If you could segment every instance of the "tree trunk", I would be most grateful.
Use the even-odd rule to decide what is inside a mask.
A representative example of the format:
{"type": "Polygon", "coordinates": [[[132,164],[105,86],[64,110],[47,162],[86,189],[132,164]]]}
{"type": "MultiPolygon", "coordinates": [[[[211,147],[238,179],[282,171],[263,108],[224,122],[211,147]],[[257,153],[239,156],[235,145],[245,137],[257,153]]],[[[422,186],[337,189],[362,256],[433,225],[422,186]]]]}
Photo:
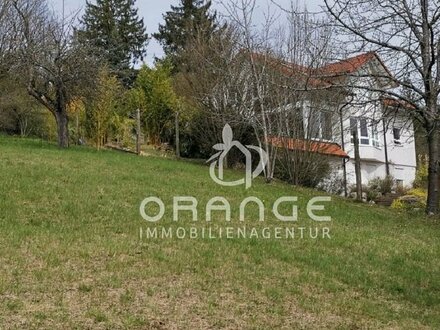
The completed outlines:
{"type": "Polygon", "coordinates": [[[386,173],[387,176],[390,176],[390,170],[388,152],[388,147],[386,135],[387,131],[387,127],[385,121],[385,119],[383,119],[383,124],[384,138],[383,136],[384,142],[384,153],[385,157],[386,173]]]}
{"type": "Polygon", "coordinates": [[[59,112],[55,112],[55,116],[57,124],[58,144],[59,148],[67,148],[69,145],[69,141],[68,120],[68,116],[66,111],[57,111],[59,112]]]}
{"type": "Polygon", "coordinates": [[[356,198],[358,201],[362,201],[362,185],[361,168],[361,164],[359,147],[359,143],[357,127],[356,128],[353,132],[353,137],[355,156],[355,166],[356,186],[356,198]]]}
{"type": "Polygon", "coordinates": [[[438,213],[439,207],[439,134],[437,126],[431,129],[428,138],[429,161],[428,176],[428,193],[426,213],[429,215],[434,215],[438,213]]]}

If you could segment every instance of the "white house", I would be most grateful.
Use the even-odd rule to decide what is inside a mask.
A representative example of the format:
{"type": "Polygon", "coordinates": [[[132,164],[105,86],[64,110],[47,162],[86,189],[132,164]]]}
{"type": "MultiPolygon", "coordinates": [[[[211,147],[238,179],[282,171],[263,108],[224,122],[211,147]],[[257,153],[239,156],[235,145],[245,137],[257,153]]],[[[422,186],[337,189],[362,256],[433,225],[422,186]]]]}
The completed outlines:
{"type": "MultiPolygon", "coordinates": [[[[347,183],[355,183],[354,150],[353,138],[350,127],[357,128],[359,139],[359,151],[361,162],[361,175],[363,183],[368,183],[368,181],[376,177],[384,177],[388,174],[393,176],[399,184],[406,186],[411,185],[415,178],[416,170],[416,153],[414,137],[414,130],[412,122],[405,115],[405,108],[397,107],[395,113],[392,118],[385,120],[382,117],[379,121],[375,121],[374,114],[369,115],[362,112],[361,113],[351,112],[350,118],[344,120],[344,143],[342,146],[350,158],[346,163],[347,183]]],[[[387,103],[393,103],[396,101],[388,101],[381,105],[382,111],[391,106],[387,103]]]]}
{"type": "MultiPolygon", "coordinates": [[[[362,88],[354,88],[354,95],[351,95],[351,102],[342,114],[342,134],[335,136],[336,140],[349,157],[345,163],[346,175],[348,184],[355,184],[355,177],[353,129],[356,129],[359,140],[359,151],[361,163],[361,172],[362,182],[366,183],[376,177],[384,177],[388,174],[393,176],[399,185],[411,185],[415,178],[416,170],[416,154],[413,123],[407,113],[411,110],[410,106],[394,99],[381,97],[377,92],[362,88]]],[[[380,84],[388,84],[369,77],[374,76],[383,77],[391,74],[384,64],[376,54],[370,52],[335,63],[324,67],[322,71],[331,75],[337,74],[348,75],[350,80],[355,80],[347,85],[356,86],[372,86],[371,90],[382,88],[393,88],[397,86],[376,86],[380,84]]],[[[337,168],[343,172],[343,165],[337,168]]]]}
{"type": "MultiPolygon", "coordinates": [[[[411,107],[398,100],[384,97],[374,90],[386,88],[391,89],[397,87],[392,85],[387,86],[391,80],[383,78],[391,74],[379,57],[374,53],[370,52],[324,66],[313,72],[314,81],[318,79],[326,83],[341,86],[350,86],[349,91],[340,103],[337,111],[332,111],[332,125],[328,124],[329,120],[324,113],[312,114],[312,100],[302,102],[302,115],[304,122],[304,131],[309,133],[302,139],[280,138],[271,140],[273,144],[287,146],[291,149],[306,151],[304,142],[309,140],[307,151],[321,153],[328,156],[335,172],[345,177],[348,186],[355,184],[355,156],[353,134],[355,129],[359,138],[359,147],[362,183],[366,184],[370,180],[377,177],[383,178],[388,174],[393,176],[399,184],[407,186],[411,185],[415,178],[416,168],[416,155],[413,124],[408,115],[411,107]],[[370,78],[373,76],[381,78],[370,78]]],[[[309,100],[314,97],[312,92],[309,100]]]]}

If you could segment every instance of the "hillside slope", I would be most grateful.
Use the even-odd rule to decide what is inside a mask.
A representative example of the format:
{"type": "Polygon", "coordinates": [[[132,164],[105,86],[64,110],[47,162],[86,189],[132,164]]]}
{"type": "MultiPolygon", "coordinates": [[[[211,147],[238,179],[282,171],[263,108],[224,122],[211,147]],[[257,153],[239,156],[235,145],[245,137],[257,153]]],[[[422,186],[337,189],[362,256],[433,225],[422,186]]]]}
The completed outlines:
{"type": "MultiPolygon", "coordinates": [[[[204,208],[210,197],[224,196],[233,206],[231,226],[240,226],[238,219],[239,204],[246,196],[256,196],[265,203],[267,218],[259,223],[257,212],[252,207],[244,224],[258,228],[279,226],[270,211],[273,203],[279,196],[298,196],[300,215],[296,226],[318,226],[305,215],[305,204],[316,192],[279,183],[268,185],[258,179],[248,192],[242,187],[221,187],[212,182],[206,166],[181,161],[78,148],[63,150],[39,141],[0,137],[0,289],[0,328],[136,328],[140,329],[239,328],[351,328],[440,328],[440,223],[420,217],[402,214],[383,208],[353,203],[336,198],[326,207],[333,220],[325,225],[331,229],[331,239],[220,238],[146,239],[145,232],[151,226],[139,214],[139,205],[146,196],[158,196],[166,205],[166,217],[157,226],[205,228],[204,208]],[[172,198],[178,196],[195,196],[199,202],[199,221],[193,223],[188,212],[178,223],[172,221],[172,198]]],[[[213,226],[224,226],[219,211],[212,222],[213,226]]],[[[231,177],[240,177],[240,172],[228,172],[231,177]]]]}

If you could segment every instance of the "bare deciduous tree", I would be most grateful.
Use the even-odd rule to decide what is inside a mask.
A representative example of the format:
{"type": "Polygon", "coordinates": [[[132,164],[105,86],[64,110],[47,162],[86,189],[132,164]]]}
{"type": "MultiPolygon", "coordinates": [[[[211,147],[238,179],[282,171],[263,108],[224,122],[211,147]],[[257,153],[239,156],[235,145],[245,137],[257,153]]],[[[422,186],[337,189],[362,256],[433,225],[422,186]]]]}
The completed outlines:
{"type": "MultiPolygon", "coordinates": [[[[288,12],[287,23],[279,26],[272,26],[273,21],[268,18],[262,31],[256,31],[252,20],[255,8],[255,0],[244,0],[240,2],[230,2],[226,9],[229,13],[228,29],[220,31],[207,40],[203,38],[195,38],[189,42],[183,55],[187,71],[183,73],[186,83],[180,84],[180,92],[196,102],[204,116],[203,129],[199,130],[208,149],[219,140],[223,126],[227,123],[233,127],[235,135],[243,141],[250,130],[260,145],[270,156],[265,173],[266,179],[269,183],[274,176],[277,162],[283,173],[283,178],[295,184],[316,184],[318,179],[312,172],[324,174],[321,170],[328,160],[313,153],[317,145],[312,141],[318,139],[338,140],[339,119],[338,114],[340,103],[346,100],[340,88],[330,89],[330,83],[314,78],[316,69],[324,64],[328,56],[331,30],[320,21],[312,19],[308,14],[297,14],[293,10],[288,12]],[[187,90],[182,92],[182,86],[186,86],[187,90]],[[291,141],[286,144],[279,141],[291,141]]],[[[292,1],[292,9],[296,5],[292,1]]]]}
{"type": "Polygon", "coordinates": [[[340,102],[344,102],[345,97],[340,97],[343,89],[337,88],[328,91],[332,86],[324,81],[315,78],[317,68],[321,67],[330,57],[331,29],[320,20],[313,18],[307,13],[298,13],[298,3],[292,0],[290,9],[282,12],[287,15],[287,24],[280,20],[281,16],[265,13],[266,18],[261,31],[255,27],[256,0],[242,0],[240,1],[230,1],[226,6],[229,18],[238,29],[240,37],[240,47],[247,56],[248,84],[253,92],[252,123],[256,131],[256,137],[269,155],[269,160],[266,170],[266,180],[271,181],[274,175],[277,160],[281,160],[290,180],[294,183],[303,183],[301,172],[307,167],[300,164],[307,164],[310,157],[316,165],[318,159],[312,155],[313,143],[303,142],[324,137],[314,131],[321,118],[328,114],[329,122],[332,139],[336,138],[337,121],[335,119],[340,102]],[[272,142],[280,137],[301,140],[301,151],[288,149],[286,144],[272,142]],[[284,146],[283,157],[279,157],[280,145],[284,146]],[[326,94],[326,104],[319,102],[326,94]]]}
{"type": "Polygon", "coordinates": [[[385,62],[391,69],[392,75],[380,73],[374,74],[372,78],[385,81],[385,85],[395,84],[397,87],[393,89],[367,86],[353,86],[366,89],[383,95],[393,97],[405,104],[406,111],[422,126],[426,133],[429,152],[429,166],[427,214],[435,214],[439,213],[439,208],[440,114],[439,98],[440,88],[440,2],[431,0],[324,0],[327,10],[333,19],[336,26],[340,28],[339,35],[346,46],[351,45],[350,50],[354,52],[365,51],[374,51],[381,55],[385,62]]]}
{"type": "Polygon", "coordinates": [[[11,34],[12,27],[8,18],[11,13],[11,0],[4,0],[0,2],[0,75],[7,71],[8,64],[6,63],[8,58],[10,58],[7,51],[11,48],[11,40],[13,36],[11,34]]]}
{"type": "Polygon", "coordinates": [[[76,42],[73,26],[73,17],[69,23],[59,20],[52,14],[44,0],[10,0],[13,8],[8,14],[9,23],[13,29],[13,54],[16,56],[12,70],[24,79],[27,87],[28,93],[49,110],[57,121],[58,145],[63,148],[68,147],[69,143],[68,117],[67,106],[72,99],[81,95],[91,86],[95,76],[96,64],[85,49],[76,42]]]}

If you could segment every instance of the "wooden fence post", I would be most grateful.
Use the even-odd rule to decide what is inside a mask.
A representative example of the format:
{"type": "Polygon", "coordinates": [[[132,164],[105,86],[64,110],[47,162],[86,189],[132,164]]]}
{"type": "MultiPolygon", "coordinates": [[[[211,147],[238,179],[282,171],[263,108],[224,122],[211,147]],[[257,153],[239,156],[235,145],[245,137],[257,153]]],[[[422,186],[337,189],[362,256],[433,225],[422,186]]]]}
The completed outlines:
{"type": "Polygon", "coordinates": [[[138,107],[136,115],[136,125],[137,123],[136,130],[136,151],[137,155],[140,155],[141,153],[141,121],[140,114],[140,110],[138,107]]]}
{"type": "Polygon", "coordinates": [[[175,135],[176,135],[175,139],[176,157],[179,158],[181,157],[180,152],[180,137],[179,118],[179,112],[176,112],[175,115],[175,135]]]}

